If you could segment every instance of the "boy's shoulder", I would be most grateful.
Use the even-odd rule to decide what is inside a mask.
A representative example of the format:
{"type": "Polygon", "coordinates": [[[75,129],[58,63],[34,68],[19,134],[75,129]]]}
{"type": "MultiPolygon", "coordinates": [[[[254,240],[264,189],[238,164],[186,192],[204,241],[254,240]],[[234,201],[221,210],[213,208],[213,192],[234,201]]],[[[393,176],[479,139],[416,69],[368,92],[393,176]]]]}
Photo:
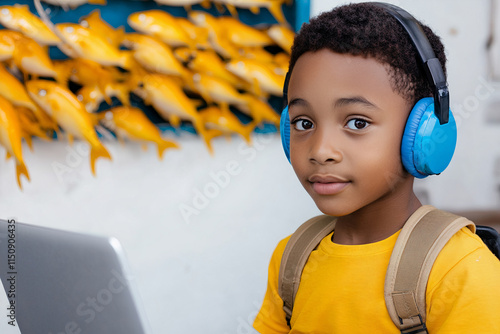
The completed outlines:
{"type": "Polygon", "coordinates": [[[450,275],[468,275],[473,271],[492,271],[497,272],[500,276],[500,261],[489,249],[477,234],[465,227],[452,236],[448,242],[443,248],[437,257],[431,273],[430,280],[436,282],[441,280],[445,277],[450,275]]]}

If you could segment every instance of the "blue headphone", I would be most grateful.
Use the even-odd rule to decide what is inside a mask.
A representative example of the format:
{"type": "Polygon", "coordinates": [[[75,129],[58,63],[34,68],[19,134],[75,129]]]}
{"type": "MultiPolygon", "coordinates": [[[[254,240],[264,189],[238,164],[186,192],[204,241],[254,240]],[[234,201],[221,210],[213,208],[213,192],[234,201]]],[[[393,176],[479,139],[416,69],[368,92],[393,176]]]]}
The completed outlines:
{"type": "MultiPolygon", "coordinates": [[[[420,57],[428,80],[434,90],[434,98],[427,97],[418,101],[412,109],[406,124],[401,145],[401,155],[403,165],[409,173],[417,178],[424,178],[430,175],[437,175],[444,171],[451,161],[455,149],[457,137],[457,129],[455,120],[449,106],[449,94],[446,79],[440,63],[436,57],[430,44],[425,34],[415,18],[401,8],[390,4],[374,2],[372,4],[384,9],[399,21],[408,33],[420,57]]],[[[290,162],[290,120],[288,112],[288,106],[281,112],[280,129],[282,143],[286,156],[290,162]]],[[[287,104],[287,94],[290,72],[286,76],[283,91],[284,100],[287,104]]]]}

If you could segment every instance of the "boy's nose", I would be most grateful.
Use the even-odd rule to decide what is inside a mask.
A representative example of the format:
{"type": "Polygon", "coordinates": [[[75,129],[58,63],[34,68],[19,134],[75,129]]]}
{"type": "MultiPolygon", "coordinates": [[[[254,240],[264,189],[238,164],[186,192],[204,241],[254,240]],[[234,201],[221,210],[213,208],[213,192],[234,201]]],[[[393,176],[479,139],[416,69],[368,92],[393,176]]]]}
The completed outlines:
{"type": "Polygon", "coordinates": [[[334,131],[318,131],[315,137],[311,146],[310,157],[311,162],[320,164],[337,163],[341,162],[343,159],[343,154],[340,148],[340,141],[338,137],[334,133],[334,131]]]}

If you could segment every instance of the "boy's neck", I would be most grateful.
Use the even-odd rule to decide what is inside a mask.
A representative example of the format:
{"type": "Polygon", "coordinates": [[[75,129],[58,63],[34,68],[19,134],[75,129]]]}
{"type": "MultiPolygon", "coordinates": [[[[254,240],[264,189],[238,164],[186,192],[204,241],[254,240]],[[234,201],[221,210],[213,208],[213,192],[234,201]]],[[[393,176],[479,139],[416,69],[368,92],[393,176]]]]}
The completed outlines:
{"type": "Polygon", "coordinates": [[[332,241],[337,244],[356,245],[372,243],[386,239],[401,229],[407,220],[422,204],[412,190],[405,196],[398,195],[386,198],[362,208],[346,216],[339,217],[336,226],[334,235],[332,241]]]}

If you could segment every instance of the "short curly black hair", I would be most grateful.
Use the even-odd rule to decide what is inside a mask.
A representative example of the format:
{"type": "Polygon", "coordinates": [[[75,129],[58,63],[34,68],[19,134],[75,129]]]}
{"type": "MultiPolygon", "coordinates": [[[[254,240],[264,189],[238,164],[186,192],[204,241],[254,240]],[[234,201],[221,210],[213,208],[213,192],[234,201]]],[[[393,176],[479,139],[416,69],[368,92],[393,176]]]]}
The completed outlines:
{"type": "MultiPolygon", "coordinates": [[[[370,3],[358,3],[339,6],[330,11],[322,13],[303,25],[294,40],[292,48],[289,69],[290,75],[299,57],[305,53],[327,49],[337,53],[374,58],[382,64],[387,64],[391,83],[393,90],[412,104],[424,97],[433,96],[433,89],[427,80],[417,51],[404,27],[390,14],[383,9],[370,3]]],[[[427,26],[419,22],[443,68],[446,77],[446,56],[440,38],[427,26]]]]}

